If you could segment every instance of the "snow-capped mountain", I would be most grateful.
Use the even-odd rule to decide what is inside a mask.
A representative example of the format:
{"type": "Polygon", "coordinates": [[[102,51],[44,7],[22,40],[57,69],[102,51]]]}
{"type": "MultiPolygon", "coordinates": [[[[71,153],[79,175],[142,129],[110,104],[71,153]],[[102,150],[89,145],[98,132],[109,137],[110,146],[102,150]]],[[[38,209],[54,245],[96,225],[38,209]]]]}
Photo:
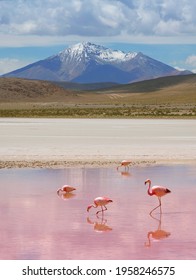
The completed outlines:
{"type": "Polygon", "coordinates": [[[185,74],[189,73],[179,71],[172,67],[147,56],[139,52],[130,52],[126,53],[119,50],[114,50],[87,42],[84,43],[79,43],[62,51],[59,53],[50,57],[3,75],[5,77],[16,77],[32,79],[58,81],[65,81],[83,83],[89,83],[110,82],[121,83],[123,84],[165,76],[185,74]]]}
{"type": "Polygon", "coordinates": [[[98,61],[99,62],[108,63],[116,61],[125,61],[135,57],[137,54],[136,52],[130,53],[125,53],[121,51],[117,50],[114,50],[87,42],[85,43],[79,43],[70,48],[66,49],[59,53],[59,56],[62,62],[66,61],[67,57],[78,60],[85,59],[87,61],[92,58],[93,59],[98,61]]]}

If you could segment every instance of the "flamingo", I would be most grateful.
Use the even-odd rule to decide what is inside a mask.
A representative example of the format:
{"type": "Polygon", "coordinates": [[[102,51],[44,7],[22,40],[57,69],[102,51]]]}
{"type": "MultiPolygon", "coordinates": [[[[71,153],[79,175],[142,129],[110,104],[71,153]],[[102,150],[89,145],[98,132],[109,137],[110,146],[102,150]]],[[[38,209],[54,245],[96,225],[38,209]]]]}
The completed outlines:
{"type": "Polygon", "coordinates": [[[61,193],[69,193],[77,189],[69,185],[65,185],[63,186],[57,190],[57,194],[59,195],[61,193]]]}
{"type": "Polygon", "coordinates": [[[131,163],[131,161],[129,160],[122,160],[120,165],[118,166],[117,167],[117,171],[119,167],[124,166],[126,170],[126,166],[127,168],[131,163]]]}
{"type": "Polygon", "coordinates": [[[109,203],[113,202],[110,198],[104,197],[98,197],[94,199],[94,204],[92,204],[87,207],[87,211],[89,212],[89,211],[92,207],[95,208],[99,207],[100,205],[101,209],[101,210],[96,212],[96,215],[100,212],[106,211],[107,209],[106,205],[109,203]]]}
{"type": "Polygon", "coordinates": [[[148,195],[152,196],[155,195],[157,196],[159,201],[159,205],[151,210],[150,214],[150,216],[152,212],[159,207],[160,207],[160,212],[161,210],[161,197],[171,192],[170,190],[165,187],[161,186],[153,186],[151,189],[151,180],[149,179],[148,178],[145,182],[145,186],[148,182],[148,195]]]}

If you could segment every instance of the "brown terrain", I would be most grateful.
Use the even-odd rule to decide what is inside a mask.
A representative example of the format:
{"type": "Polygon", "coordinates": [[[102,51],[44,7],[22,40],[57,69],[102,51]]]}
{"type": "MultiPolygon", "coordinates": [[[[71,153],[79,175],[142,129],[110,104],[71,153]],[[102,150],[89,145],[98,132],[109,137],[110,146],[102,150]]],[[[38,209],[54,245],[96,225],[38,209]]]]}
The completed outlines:
{"type": "Polygon", "coordinates": [[[3,117],[55,117],[196,117],[196,74],[191,75],[167,77],[124,85],[119,85],[103,89],[93,89],[88,90],[88,85],[82,85],[78,84],[72,85],[72,89],[68,88],[69,84],[63,83],[59,84],[46,81],[32,80],[13,78],[0,78],[0,116],[3,117]]]}

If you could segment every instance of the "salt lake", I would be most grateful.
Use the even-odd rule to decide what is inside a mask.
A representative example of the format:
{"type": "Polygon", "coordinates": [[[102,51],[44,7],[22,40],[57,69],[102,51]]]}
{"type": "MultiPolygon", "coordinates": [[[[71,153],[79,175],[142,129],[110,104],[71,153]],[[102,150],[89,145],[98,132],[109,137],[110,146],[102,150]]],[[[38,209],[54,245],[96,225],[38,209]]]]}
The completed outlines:
{"type": "Polygon", "coordinates": [[[61,259],[74,260],[85,260],[90,259],[94,260],[111,259],[121,260],[140,259],[189,259],[196,259],[196,207],[196,165],[172,165],[138,166],[130,167],[127,171],[122,168],[79,168],[45,169],[0,169],[0,248],[0,259],[8,260],[57,260],[61,259]],[[154,211],[152,217],[148,214],[158,203],[158,198],[148,196],[144,181],[148,178],[152,179],[152,185],[159,184],[168,187],[172,192],[162,198],[162,215],[158,209],[154,211]],[[89,214],[86,210],[96,196],[108,196],[114,201],[107,206],[108,210],[103,214],[96,215],[96,209],[91,209],[89,214]],[[58,196],[56,190],[64,184],[69,184],[76,187],[76,191],[68,195],[58,196]]]}

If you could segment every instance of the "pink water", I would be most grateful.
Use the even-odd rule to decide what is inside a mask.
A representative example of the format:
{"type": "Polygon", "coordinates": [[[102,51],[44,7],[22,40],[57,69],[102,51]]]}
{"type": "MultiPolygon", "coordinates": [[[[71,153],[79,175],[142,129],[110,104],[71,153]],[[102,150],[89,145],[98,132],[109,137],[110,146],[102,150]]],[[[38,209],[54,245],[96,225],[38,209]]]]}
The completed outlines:
{"type": "Polygon", "coordinates": [[[196,259],[196,166],[174,165],[167,166],[132,167],[126,172],[122,169],[118,171],[114,168],[69,168],[57,170],[45,169],[0,169],[0,259],[76,259],[123,259],[196,259]],[[148,196],[144,181],[148,178],[152,179],[152,184],[161,184],[167,186],[172,192],[162,199],[162,216],[157,209],[153,214],[153,218],[149,214],[150,210],[156,206],[158,202],[157,198],[148,196]],[[86,208],[98,196],[109,196],[114,202],[108,205],[108,210],[102,215],[96,216],[96,208],[87,213],[86,208]],[[64,184],[74,185],[77,189],[71,196],[59,197],[55,191],[64,184]]]}

